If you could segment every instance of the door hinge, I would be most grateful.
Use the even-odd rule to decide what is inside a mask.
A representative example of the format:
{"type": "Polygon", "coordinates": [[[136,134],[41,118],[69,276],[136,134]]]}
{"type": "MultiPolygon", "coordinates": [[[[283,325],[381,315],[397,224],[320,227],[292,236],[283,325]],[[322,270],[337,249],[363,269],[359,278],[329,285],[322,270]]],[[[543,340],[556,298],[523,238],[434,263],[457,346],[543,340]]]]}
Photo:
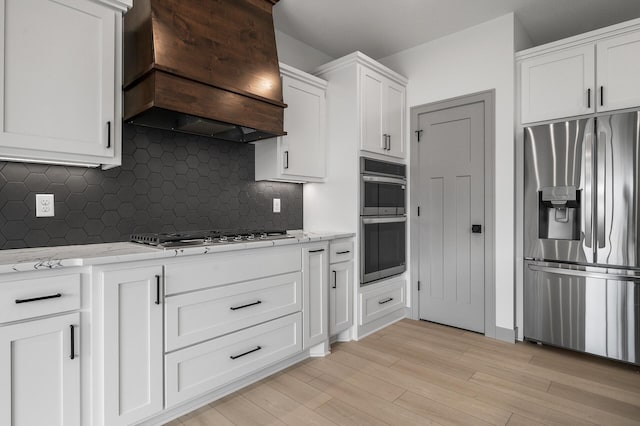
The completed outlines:
{"type": "Polygon", "coordinates": [[[417,283],[418,291],[422,290],[421,289],[421,283],[419,280],[417,283]]]}
{"type": "Polygon", "coordinates": [[[415,132],[417,136],[417,142],[420,142],[421,138],[421,134],[423,133],[423,130],[416,130],[415,132]]]}
{"type": "Polygon", "coordinates": [[[420,206],[418,206],[417,209],[417,216],[420,216],[420,206]]]}

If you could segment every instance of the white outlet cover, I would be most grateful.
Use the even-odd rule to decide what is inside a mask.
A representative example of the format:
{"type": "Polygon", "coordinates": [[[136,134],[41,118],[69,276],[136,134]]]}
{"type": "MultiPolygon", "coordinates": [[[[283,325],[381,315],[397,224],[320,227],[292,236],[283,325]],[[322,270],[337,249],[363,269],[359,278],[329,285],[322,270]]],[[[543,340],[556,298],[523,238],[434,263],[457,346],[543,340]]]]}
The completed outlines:
{"type": "Polygon", "coordinates": [[[54,194],[36,194],[36,217],[54,217],[54,194]]]}
{"type": "Polygon", "coordinates": [[[273,201],[273,212],[275,213],[279,213],[281,210],[281,200],[278,198],[274,198],[273,201]]]}

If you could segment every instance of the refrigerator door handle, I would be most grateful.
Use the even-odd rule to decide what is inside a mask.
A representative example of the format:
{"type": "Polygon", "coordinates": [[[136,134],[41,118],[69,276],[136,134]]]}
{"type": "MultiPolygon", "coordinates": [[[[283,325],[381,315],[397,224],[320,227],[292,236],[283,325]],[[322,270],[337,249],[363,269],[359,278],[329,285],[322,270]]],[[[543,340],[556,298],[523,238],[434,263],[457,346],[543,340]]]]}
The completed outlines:
{"type": "Polygon", "coordinates": [[[597,167],[596,177],[597,187],[597,200],[596,204],[597,224],[597,248],[605,248],[605,218],[606,204],[605,193],[607,184],[606,179],[606,150],[607,136],[605,132],[600,132],[597,143],[597,157],[596,161],[597,167]]]}
{"type": "Polygon", "coordinates": [[[593,170],[593,134],[588,131],[585,134],[585,160],[584,164],[585,170],[585,188],[583,213],[584,223],[585,247],[592,248],[593,234],[593,170]]]}
{"type": "Polygon", "coordinates": [[[529,264],[528,267],[530,270],[560,275],[573,276],[602,279],[618,281],[640,281],[640,275],[634,275],[612,274],[607,273],[568,269],[556,267],[542,266],[533,264],[529,264]]]}

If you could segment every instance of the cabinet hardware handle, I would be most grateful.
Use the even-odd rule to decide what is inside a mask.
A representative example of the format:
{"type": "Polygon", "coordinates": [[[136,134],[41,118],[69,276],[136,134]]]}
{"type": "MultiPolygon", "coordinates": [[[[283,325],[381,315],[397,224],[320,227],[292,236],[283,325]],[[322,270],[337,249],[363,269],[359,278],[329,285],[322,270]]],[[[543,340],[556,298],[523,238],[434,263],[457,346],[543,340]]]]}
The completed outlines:
{"type": "Polygon", "coordinates": [[[338,255],[350,253],[350,250],[345,250],[347,251],[340,251],[335,254],[339,254],[338,255]]]}
{"type": "Polygon", "coordinates": [[[333,272],[334,279],[332,288],[335,289],[337,288],[337,271],[335,270],[331,271],[333,272]]]}
{"type": "Polygon", "coordinates": [[[38,297],[25,299],[16,299],[15,302],[17,304],[25,303],[43,300],[62,297],[62,293],[57,293],[53,295],[51,295],[38,297]]]}
{"type": "Polygon", "coordinates": [[[389,133],[388,138],[388,150],[391,151],[391,136],[389,133]]]}
{"type": "Polygon", "coordinates": [[[309,250],[309,253],[313,253],[322,252],[326,249],[322,248],[324,249],[309,250]]]}
{"type": "Polygon", "coordinates": [[[75,359],[75,327],[74,325],[70,325],[70,359],[73,360],[75,359]]]}
{"type": "Polygon", "coordinates": [[[377,302],[381,305],[389,302],[393,300],[395,300],[391,297],[387,298],[387,299],[377,302]]]}
{"type": "Polygon", "coordinates": [[[587,91],[588,103],[588,109],[592,108],[591,107],[591,89],[590,87],[587,91]]]}
{"type": "Polygon", "coordinates": [[[600,105],[603,106],[604,106],[604,87],[602,86],[600,86],[600,105]]]}
{"type": "Polygon", "coordinates": [[[260,346],[256,346],[256,347],[243,353],[236,355],[232,355],[229,357],[233,360],[247,355],[260,350],[263,348],[260,346]]]}
{"type": "Polygon", "coordinates": [[[107,137],[108,135],[107,142],[107,148],[110,148],[111,146],[111,121],[107,121],[107,137]]]}
{"type": "Polygon", "coordinates": [[[389,136],[385,133],[384,135],[383,133],[384,145],[383,149],[386,150],[387,150],[387,136],[389,136]]]}
{"type": "Polygon", "coordinates": [[[284,169],[288,169],[289,167],[289,154],[288,150],[284,152],[284,157],[285,161],[284,165],[284,169]]]}
{"type": "Polygon", "coordinates": [[[156,279],[156,299],[155,304],[158,305],[160,304],[160,275],[155,275],[156,279]]]}
{"type": "Polygon", "coordinates": [[[257,301],[243,305],[230,307],[230,310],[234,311],[237,310],[253,306],[258,305],[262,303],[260,300],[257,300],[257,301]]]}

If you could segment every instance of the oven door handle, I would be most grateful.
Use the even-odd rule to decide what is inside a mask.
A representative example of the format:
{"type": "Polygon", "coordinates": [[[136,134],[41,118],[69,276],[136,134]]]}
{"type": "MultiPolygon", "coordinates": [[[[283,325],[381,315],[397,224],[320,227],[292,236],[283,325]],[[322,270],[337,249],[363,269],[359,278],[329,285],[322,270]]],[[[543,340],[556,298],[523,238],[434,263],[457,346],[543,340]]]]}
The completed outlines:
{"type": "Polygon", "coordinates": [[[384,183],[385,183],[401,185],[406,185],[406,180],[398,178],[385,177],[375,176],[363,175],[361,179],[365,182],[384,183]]]}
{"type": "Polygon", "coordinates": [[[400,216],[402,217],[393,216],[395,217],[373,218],[363,218],[362,221],[363,224],[371,224],[392,223],[397,223],[406,222],[406,216],[400,216]]]}

